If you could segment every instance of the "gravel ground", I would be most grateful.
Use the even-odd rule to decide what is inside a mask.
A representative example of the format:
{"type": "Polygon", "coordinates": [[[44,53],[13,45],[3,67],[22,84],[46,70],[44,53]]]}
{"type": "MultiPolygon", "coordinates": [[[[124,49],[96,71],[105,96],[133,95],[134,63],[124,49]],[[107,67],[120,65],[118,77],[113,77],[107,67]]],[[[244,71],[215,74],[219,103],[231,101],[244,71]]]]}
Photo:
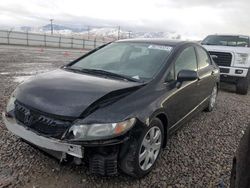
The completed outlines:
{"type": "MultiPolygon", "coordinates": [[[[217,105],[214,111],[210,113],[201,112],[191,121],[180,129],[170,140],[167,147],[164,151],[154,170],[144,178],[137,180],[122,174],[112,177],[103,177],[91,175],[85,166],[77,166],[72,164],[60,165],[57,160],[34,148],[23,142],[18,138],[7,131],[0,117],[0,187],[109,187],[195,187],[228,187],[232,160],[238,144],[246,127],[250,122],[250,94],[245,96],[234,94],[234,87],[222,83],[222,87],[218,97],[217,105]]],[[[54,69],[83,54],[85,51],[74,50],[50,49],[7,46],[0,46],[0,111],[3,111],[10,94],[19,82],[37,73],[54,69]]]]}

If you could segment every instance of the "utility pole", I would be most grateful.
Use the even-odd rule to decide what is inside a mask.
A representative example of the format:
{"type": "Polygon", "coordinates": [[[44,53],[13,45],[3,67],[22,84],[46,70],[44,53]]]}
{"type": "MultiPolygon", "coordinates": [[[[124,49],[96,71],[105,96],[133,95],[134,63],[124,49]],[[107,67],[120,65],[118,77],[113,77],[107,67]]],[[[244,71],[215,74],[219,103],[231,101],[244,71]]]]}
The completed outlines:
{"type": "Polygon", "coordinates": [[[120,38],[120,26],[118,26],[118,41],[120,38]]]}
{"type": "Polygon", "coordinates": [[[51,35],[53,35],[53,19],[50,19],[51,25],[51,35]]]}
{"type": "Polygon", "coordinates": [[[90,33],[90,27],[89,25],[87,31],[88,29],[88,39],[89,41],[90,33]]]}

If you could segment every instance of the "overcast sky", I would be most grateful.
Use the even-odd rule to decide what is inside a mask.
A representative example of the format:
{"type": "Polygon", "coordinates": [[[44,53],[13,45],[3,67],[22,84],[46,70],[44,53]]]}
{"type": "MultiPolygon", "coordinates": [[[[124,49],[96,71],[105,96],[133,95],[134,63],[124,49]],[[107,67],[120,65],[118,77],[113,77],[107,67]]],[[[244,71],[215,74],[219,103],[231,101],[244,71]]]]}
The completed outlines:
{"type": "Polygon", "coordinates": [[[221,33],[231,33],[250,34],[250,0],[237,0],[233,1],[227,0],[21,0],[0,0],[0,28],[20,26],[41,26],[49,23],[49,19],[53,18],[57,24],[84,25],[110,25],[114,26],[119,25],[123,28],[138,31],[172,31],[177,32],[183,35],[192,36],[197,36],[202,37],[208,34],[221,33]]]}

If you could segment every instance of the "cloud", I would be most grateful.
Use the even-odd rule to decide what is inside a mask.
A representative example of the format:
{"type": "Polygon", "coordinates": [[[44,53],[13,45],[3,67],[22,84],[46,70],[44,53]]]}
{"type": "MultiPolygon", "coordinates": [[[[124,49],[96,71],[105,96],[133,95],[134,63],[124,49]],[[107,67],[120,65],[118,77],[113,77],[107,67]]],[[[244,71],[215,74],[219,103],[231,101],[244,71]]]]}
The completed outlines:
{"type": "Polygon", "coordinates": [[[82,26],[90,25],[97,26],[120,26],[126,29],[137,31],[175,31],[184,35],[203,37],[208,34],[215,33],[237,33],[246,34],[250,33],[250,18],[248,15],[250,4],[250,0],[240,0],[236,1],[224,0],[162,0],[105,0],[106,1],[96,0],[87,1],[79,0],[28,0],[24,1],[12,0],[0,1],[0,27],[5,26],[11,27],[24,25],[39,26],[49,23],[49,19],[53,18],[55,23],[82,26]]]}

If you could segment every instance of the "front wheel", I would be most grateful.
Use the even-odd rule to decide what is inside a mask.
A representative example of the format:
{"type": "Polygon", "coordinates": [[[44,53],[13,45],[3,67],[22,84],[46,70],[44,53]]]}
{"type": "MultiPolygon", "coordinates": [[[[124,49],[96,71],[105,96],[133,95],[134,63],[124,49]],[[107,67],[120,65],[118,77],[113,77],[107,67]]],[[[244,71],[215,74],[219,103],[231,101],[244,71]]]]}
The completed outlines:
{"type": "Polygon", "coordinates": [[[163,125],[161,121],[157,118],[154,118],[148,127],[144,129],[139,137],[140,138],[132,138],[128,152],[124,155],[126,156],[121,156],[119,161],[119,165],[122,171],[129,175],[134,177],[139,178],[144,176],[150,172],[154,166],[162,150],[162,146],[164,137],[163,130],[163,125]]]}
{"type": "Polygon", "coordinates": [[[240,94],[245,95],[247,94],[249,85],[247,77],[245,78],[243,78],[237,81],[236,88],[236,93],[240,94]]]}

